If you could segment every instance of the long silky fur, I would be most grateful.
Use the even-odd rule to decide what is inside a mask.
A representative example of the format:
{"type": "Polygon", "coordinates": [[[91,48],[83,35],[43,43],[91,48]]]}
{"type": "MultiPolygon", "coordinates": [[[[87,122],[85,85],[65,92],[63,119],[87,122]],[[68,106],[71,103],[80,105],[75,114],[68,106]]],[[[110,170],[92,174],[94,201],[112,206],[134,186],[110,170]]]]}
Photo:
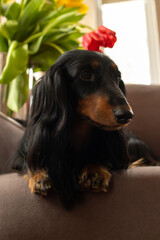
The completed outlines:
{"type": "MultiPolygon", "coordinates": [[[[112,172],[122,170],[127,168],[129,163],[129,159],[126,147],[125,137],[122,130],[108,132],[95,127],[92,128],[91,136],[91,140],[87,146],[87,150],[83,149],[82,154],[78,157],[71,139],[72,129],[77,117],[76,113],[76,99],[73,92],[71,91],[68,72],[64,66],[68,59],[64,57],[60,58],[58,62],[52,66],[42,78],[35,86],[33,92],[33,103],[31,109],[25,134],[16,153],[13,168],[19,169],[25,172],[28,168],[33,172],[38,169],[46,169],[52,182],[53,187],[60,197],[64,205],[68,208],[74,205],[77,200],[78,202],[80,190],[78,184],[78,176],[86,163],[91,163],[100,164],[107,167],[108,170],[112,172]]],[[[124,86],[122,83],[122,91],[124,92],[124,86]]]]}

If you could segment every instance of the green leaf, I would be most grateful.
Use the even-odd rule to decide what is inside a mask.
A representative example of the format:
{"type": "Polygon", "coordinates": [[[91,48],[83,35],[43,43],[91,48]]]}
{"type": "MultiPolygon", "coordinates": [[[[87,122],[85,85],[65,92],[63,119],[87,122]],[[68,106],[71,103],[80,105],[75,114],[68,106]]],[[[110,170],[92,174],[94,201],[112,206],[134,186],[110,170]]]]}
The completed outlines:
{"type": "Polygon", "coordinates": [[[0,52],[7,52],[8,50],[8,44],[6,39],[1,35],[0,36],[0,52]]]}
{"type": "Polygon", "coordinates": [[[43,35],[44,37],[44,38],[43,42],[50,41],[52,42],[59,38],[59,35],[61,35],[61,33],[69,33],[67,32],[72,31],[70,30],[75,28],[71,27],[73,28],[69,28],[65,27],[67,28],[61,28],[49,29],[47,33],[46,31],[46,33],[42,31],[43,32],[39,32],[32,35],[23,42],[26,44],[33,42],[32,43],[35,41],[36,42],[38,38],[42,37],[43,35]]]}
{"type": "Polygon", "coordinates": [[[59,45],[62,46],[60,47],[64,49],[64,51],[69,51],[77,48],[79,44],[78,43],[77,41],[70,40],[65,42],[60,42],[59,45]]]}
{"type": "Polygon", "coordinates": [[[81,23],[77,25],[81,28],[86,28],[92,31],[93,31],[95,30],[91,27],[85,24],[81,24],[81,23]]]}
{"type": "Polygon", "coordinates": [[[65,42],[70,39],[77,39],[85,34],[83,33],[82,33],[76,30],[68,32],[62,32],[62,33],[59,31],[57,31],[57,33],[52,35],[52,36],[45,37],[47,38],[43,40],[44,44],[46,42],[55,42],[57,44],[60,42],[58,41],[63,42],[63,41],[65,42]]]}
{"type": "Polygon", "coordinates": [[[37,68],[41,70],[42,71],[46,71],[57,59],[61,54],[58,50],[52,47],[51,46],[43,45],[40,50],[39,50],[37,54],[33,55],[30,56],[30,61],[31,65],[33,65],[35,70],[36,68],[37,70],[37,68]]]}
{"type": "Polygon", "coordinates": [[[46,43],[46,45],[48,45],[55,49],[61,54],[65,53],[64,52],[64,50],[58,45],[52,42],[53,43],[46,43]]]}
{"type": "Polygon", "coordinates": [[[76,15],[78,11],[76,10],[73,11],[68,13],[68,12],[62,15],[58,16],[58,17],[53,19],[49,21],[48,22],[48,23],[44,29],[43,30],[44,33],[46,33],[51,29],[54,27],[55,27],[60,24],[64,23],[68,21],[68,19],[70,19],[75,16],[75,13],[76,15]]]}
{"type": "Polygon", "coordinates": [[[35,40],[36,41],[30,42],[32,43],[28,45],[28,50],[29,54],[35,54],[39,49],[41,45],[43,38],[43,36],[40,36],[40,37],[35,40]]]}
{"type": "Polygon", "coordinates": [[[66,25],[76,23],[81,20],[84,16],[85,15],[75,15],[77,16],[72,16],[68,18],[64,21],[63,20],[60,24],[60,27],[62,25],[66,25]]]}
{"type": "Polygon", "coordinates": [[[66,36],[61,36],[63,37],[59,39],[58,38],[59,42],[64,42],[62,41],[66,42],[68,40],[72,40],[76,39],[76,40],[85,34],[77,31],[73,31],[69,34],[64,35],[66,36]]]}
{"type": "Polygon", "coordinates": [[[62,14],[70,12],[77,10],[77,13],[79,13],[78,9],[79,11],[79,7],[63,7],[62,12],[61,10],[62,14]]]}
{"type": "Polygon", "coordinates": [[[6,21],[4,24],[0,24],[0,33],[6,38],[10,40],[14,39],[13,38],[13,37],[18,29],[18,22],[14,20],[10,20],[6,21]]]}
{"type": "Polygon", "coordinates": [[[15,2],[13,2],[9,7],[6,12],[5,15],[6,18],[12,20],[17,20],[18,17],[21,9],[20,4],[19,4],[15,2]]]}
{"type": "Polygon", "coordinates": [[[72,32],[74,29],[75,31],[75,27],[73,26],[69,27],[62,28],[58,27],[56,28],[50,29],[50,31],[45,35],[44,40],[43,42],[48,41],[54,42],[54,41],[59,39],[61,36],[61,35],[65,34],[66,36],[72,32]]]}
{"type": "Polygon", "coordinates": [[[31,33],[30,28],[34,28],[39,20],[42,14],[43,13],[39,11],[42,6],[45,2],[47,0],[32,0],[25,6],[23,11],[19,19],[19,26],[17,36],[17,40],[24,40],[24,37],[31,33]],[[25,34],[24,31],[24,27],[25,29],[25,34]]]}
{"type": "Polygon", "coordinates": [[[64,37],[68,36],[68,33],[64,32],[66,33],[62,32],[61,32],[57,30],[57,33],[55,33],[50,36],[46,37],[46,40],[45,38],[44,42],[48,41],[46,42],[54,42],[62,38],[62,37],[66,38],[64,37]]]}
{"type": "Polygon", "coordinates": [[[28,60],[28,56],[27,45],[20,45],[18,42],[14,41],[11,44],[7,55],[6,64],[4,68],[0,77],[0,83],[4,83],[2,84],[8,83],[12,80],[19,74],[25,71],[27,66],[28,60]]]}
{"type": "Polygon", "coordinates": [[[1,15],[4,16],[5,16],[5,14],[7,11],[10,5],[5,3],[1,3],[0,1],[0,6],[1,4],[0,8],[1,7],[0,11],[1,9],[1,15]]]}
{"type": "Polygon", "coordinates": [[[46,21],[51,20],[49,19],[53,19],[59,15],[63,7],[62,5],[59,9],[48,12],[44,18],[39,21],[42,22],[42,25],[46,25],[46,21]]]}
{"type": "Polygon", "coordinates": [[[20,18],[19,20],[19,24],[22,26],[26,26],[24,27],[31,25],[29,24],[34,23],[34,21],[36,18],[38,11],[42,4],[44,4],[45,0],[33,0],[29,2],[24,9],[23,13],[20,18]]]}
{"type": "Polygon", "coordinates": [[[28,75],[27,77],[26,72],[23,73],[18,75],[14,80],[9,83],[9,87],[7,103],[7,107],[11,110],[15,112],[17,112],[23,105],[27,100],[28,96],[29,90],[28,75]]]}

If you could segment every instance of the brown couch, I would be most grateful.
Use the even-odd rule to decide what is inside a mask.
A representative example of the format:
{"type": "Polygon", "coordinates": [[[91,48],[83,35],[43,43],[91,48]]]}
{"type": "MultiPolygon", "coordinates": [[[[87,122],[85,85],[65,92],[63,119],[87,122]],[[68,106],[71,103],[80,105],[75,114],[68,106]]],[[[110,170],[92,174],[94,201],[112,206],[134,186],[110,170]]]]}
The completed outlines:
{"type": "MultiPolygon", "coordinates": [[[[83,202],[75,207],[76,208],[69,212],[63,209],[56,194],[52,192],[48,198],[42,198],[38,196],[30,194],[26,181],[15,173],[8,173],[10,165],[9,158],[13,153],[19,139],[23,133],[23,129],[20,125],[0,114],[0,215],[0,239],[3,240],[63,240],[160,240],[160,167],[146,167],[130,169],[121,174],[115,175],[112,180],[109,192],[97,194],[93,193],[86,193],[83,202]]],[[[156,156],[160,158],[160,149],[159,145],[160,141],[160,86],[143,86],[129,85],[127,88],[129,101],[133,108],[135,117],[130,126],[130,129],[144,139],[152,148],[156,156]]]]}

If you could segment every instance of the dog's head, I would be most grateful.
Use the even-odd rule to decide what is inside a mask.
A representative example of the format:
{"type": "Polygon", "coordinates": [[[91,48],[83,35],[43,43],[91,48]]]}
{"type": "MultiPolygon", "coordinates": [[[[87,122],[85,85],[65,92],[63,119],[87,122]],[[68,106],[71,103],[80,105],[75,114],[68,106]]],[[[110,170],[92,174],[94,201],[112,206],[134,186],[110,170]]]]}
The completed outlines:
{"type": "Polygon", "coordinates": [[[33,96],[34,96],[32,110],[32,115],[45,119],[49,118],[52,122],[54,121],[57,125],[57,130],[62,129],[69,114],[67,110],[73,108],[76,115],[79,115],[83,118],[87,119],[92,124],[105,130],[118,130],[127,125],[133,116],[132,110],[125,97],[125,88],[122,80],[121,79],[121,75],[116,64],[108,57],[100,53],[83,50],[73,50],[63,54],[52,67],[48,70],[43,78],[36,86],[33,96]]]}

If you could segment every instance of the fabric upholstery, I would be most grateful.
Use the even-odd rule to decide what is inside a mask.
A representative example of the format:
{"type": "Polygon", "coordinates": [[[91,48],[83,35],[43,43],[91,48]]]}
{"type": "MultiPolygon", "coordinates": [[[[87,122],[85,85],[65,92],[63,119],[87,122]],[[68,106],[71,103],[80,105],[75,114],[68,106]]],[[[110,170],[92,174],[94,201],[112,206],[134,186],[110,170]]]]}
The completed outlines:
{"type": "Polygon", "coordinates": [[[0,174],[9,172],[11,167],[11,159],[13,155],[21,137],[22,137],[24,130],[24,128],[19,124],[15,121],[0,112],[0,174]]]}
{"type": "Polygon", "coordinates": [[[2,175],[0,179],[0,239],[5,240],[50,240],[54,239],[59,240],[126,240],[158,240],[160,235],[160,205],[159,201],[160,197],[159,185],[160,181],[160,167],[144,167],[129,170],[123,174],[114,176],[112,180],[110,189],[108,193],[95,194],[95,193],[85,194],[82,203],[76,206],[73,210],[69,212],[63,209],[55,193],[51,193],[49,197],[45,199],[30,193],[25,179],[15,174],[2,175]]]}
{"type": "Polygon", "coordinates": [[[160,149],[159,145],[160,141],[160,85],[127,85],[127,98],[134,111],[134,117],[132,120],[130,126],[129,124],[129,129],[135,134],[140,137],[145,141],[146,141],[151,148],[158,159],[160,159],[160,149]]]}
{"type": "MultiPolygon", "coordinates": [[[[84,200],[71,211],[64,210],[56,194],[52,191],[46,199],[30,193],[25,179],[16,173],[8,173],[11,165],[10,159],[24,131],[23,127],[0,113],[0,174],[0,192],[0,240],[50,240],[54,239],[59,240],[129,240],[158,240],[160,235],[160,230],[159,226],[160,222],[160,189],[159,185],[160,181],[160,167],[145,167],[130,169],[121,174],[113,175],[108,193],[84,193],[84,200]]],[[[144,139],[151,147],[156,155],[160,160],[160,150],[159,146],[160,138],[160,129],[159,125],[160,121],[160,86],[152,86],[130,85],[127,88],[129,102],[133,109],[135,116],[130,125],[129,129],[144,139]]]]}

